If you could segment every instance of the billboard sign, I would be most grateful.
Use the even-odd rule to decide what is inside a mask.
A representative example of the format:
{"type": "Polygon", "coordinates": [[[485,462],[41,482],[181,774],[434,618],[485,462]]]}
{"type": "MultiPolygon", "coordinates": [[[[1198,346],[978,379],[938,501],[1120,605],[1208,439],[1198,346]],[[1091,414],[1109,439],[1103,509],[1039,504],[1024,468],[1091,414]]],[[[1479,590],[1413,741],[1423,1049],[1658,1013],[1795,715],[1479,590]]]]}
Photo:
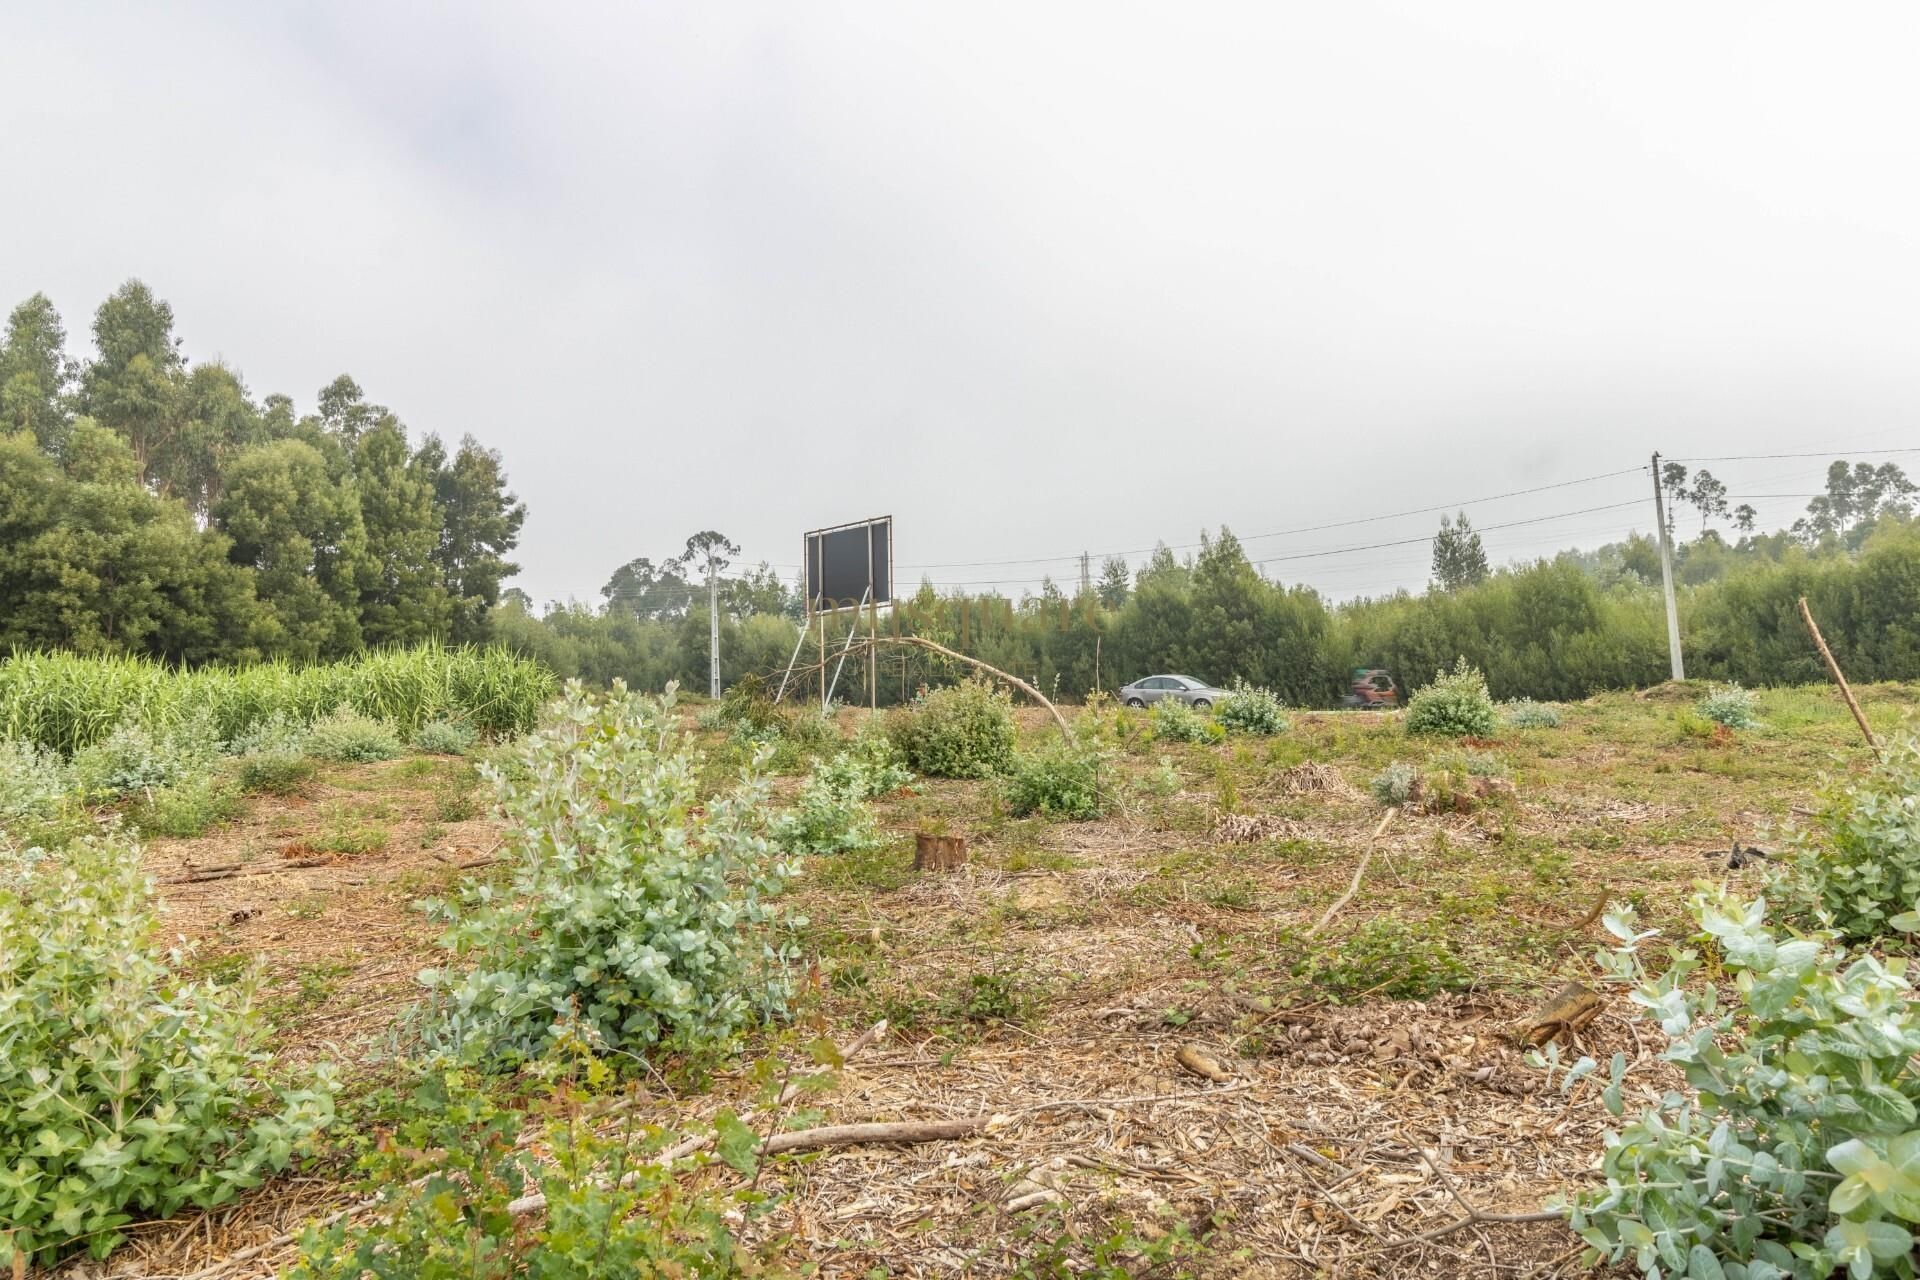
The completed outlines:
{"type": "Polygon", "coordinates": [[[891,516],[884,516],[806,533],[803,560],[808,614],[892,602],[891,516]]]}

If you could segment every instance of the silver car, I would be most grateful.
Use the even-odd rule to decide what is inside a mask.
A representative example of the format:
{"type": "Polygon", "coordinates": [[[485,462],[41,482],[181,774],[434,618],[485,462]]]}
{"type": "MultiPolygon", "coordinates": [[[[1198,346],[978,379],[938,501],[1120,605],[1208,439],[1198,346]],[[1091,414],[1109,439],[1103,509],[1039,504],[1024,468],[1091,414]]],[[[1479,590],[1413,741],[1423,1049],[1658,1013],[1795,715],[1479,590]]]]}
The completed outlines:
{"type": "Polygon", "coordinates": [[[1133,707],[1142,707],[1164,698],[1172,698],[1200,709],[1207,709],[1228,695],[1227,691],[1213,687],[1190,676],[1178,675],[1155,675],[1119,688],[1118,696],[1122,704],[1133,707]]]}

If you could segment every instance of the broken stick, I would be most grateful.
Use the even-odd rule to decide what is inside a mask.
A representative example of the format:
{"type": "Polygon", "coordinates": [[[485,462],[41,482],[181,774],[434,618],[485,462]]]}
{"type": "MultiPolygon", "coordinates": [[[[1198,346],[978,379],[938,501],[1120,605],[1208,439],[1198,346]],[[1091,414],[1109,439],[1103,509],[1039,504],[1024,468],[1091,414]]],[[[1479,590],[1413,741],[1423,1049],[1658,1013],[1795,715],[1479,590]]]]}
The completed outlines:
{"type": "Polygon", "coordinates": [[[1841,669],[1826,643],[1811,613],[1804,595],[1798,601],[1799,612],[1816,646],[1850,710],[1868,745],[1877,757],[1881,754],[1877,741],[1841,669]]]}
{"type": "Polygon", "coordinates": [[[1371,835],[1363,857],[1346,892],[1330,906],[1306,935],[1309,939],[1318,934],[1355,895],[1366,872],[1378,840],[1384,833],[1399,810],[1395,807],[1389,809],[1371,835]]]}

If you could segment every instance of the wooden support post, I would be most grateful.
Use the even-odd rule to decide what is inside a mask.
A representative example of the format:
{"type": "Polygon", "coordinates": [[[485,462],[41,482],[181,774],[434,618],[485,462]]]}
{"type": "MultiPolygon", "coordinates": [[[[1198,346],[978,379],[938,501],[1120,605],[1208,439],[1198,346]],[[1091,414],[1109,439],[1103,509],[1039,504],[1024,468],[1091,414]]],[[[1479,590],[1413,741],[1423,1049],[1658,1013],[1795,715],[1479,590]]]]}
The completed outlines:
{"type": "Polygon", "coordinates": [[[1811,613],[1805,597],[1799,597],[1798,608],[1804,622],[1866,741],[1878,758],[1880,749],[1862,710],[1854,696],[1842,671],[1829,649],[1811,613]]]}

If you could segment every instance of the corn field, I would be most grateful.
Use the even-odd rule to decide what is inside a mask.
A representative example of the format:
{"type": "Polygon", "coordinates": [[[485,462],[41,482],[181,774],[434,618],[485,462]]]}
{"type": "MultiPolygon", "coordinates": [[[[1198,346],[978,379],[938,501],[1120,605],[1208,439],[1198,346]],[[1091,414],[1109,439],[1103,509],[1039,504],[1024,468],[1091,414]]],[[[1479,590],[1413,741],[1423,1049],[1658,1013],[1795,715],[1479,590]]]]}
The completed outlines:
{"type": "Polygon", "coordinates": [[[21,653],[0,661],[0,737],[30,742],[70,755],[93,744],[126,719],[158,729],[205,712],[224,741],[277,714],[303,726],[343,706],[389,722],[407,735],[432,719],[463,720],[484,735],[499,736],[526,732],[556,688],[555,677],[542,665],[496,648],[430,646],[372,651],[345,661],[304,667],[282,662],[180,670],[139,658],[82,657],[64,653],[21,653]]]}

